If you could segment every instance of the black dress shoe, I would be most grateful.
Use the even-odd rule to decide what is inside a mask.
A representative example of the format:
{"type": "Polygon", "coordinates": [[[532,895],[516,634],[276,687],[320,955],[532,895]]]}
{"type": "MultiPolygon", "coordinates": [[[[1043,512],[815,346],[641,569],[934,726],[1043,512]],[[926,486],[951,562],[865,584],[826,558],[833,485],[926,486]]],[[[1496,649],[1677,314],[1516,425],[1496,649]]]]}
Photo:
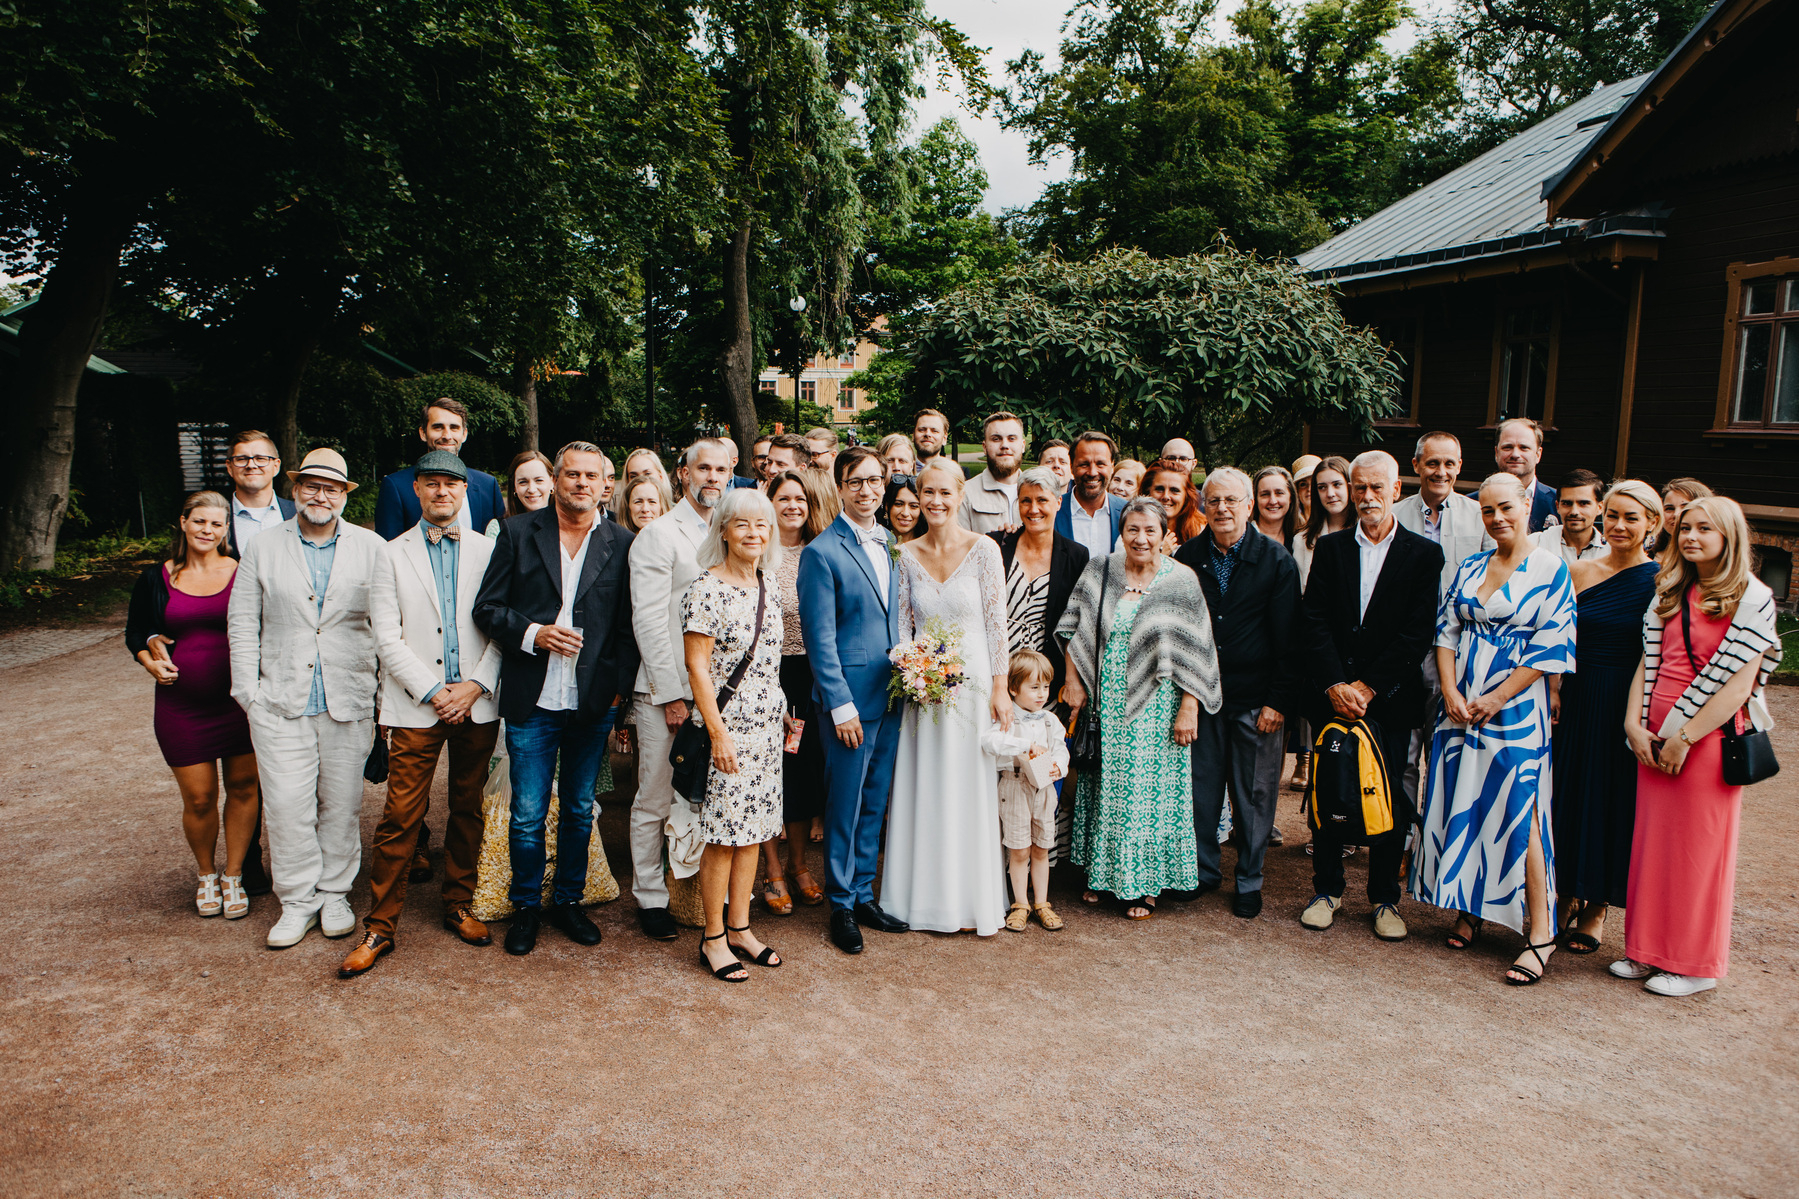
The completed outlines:
{"type": "Polygon", "coordinates": [[[508,954],[523,956],[531,953],[535,947],[540,926],[541,913],[538,907],[529,907],[518,910],[513,916],[503,944],[508,954]]]}
{"type": "Polygon", "coordinates": [[[830,919],[830,938],[833,944],[847,954],[855,955],[863,952],[864,944],[862,935],[855,918],[851,911],[843,909],[833,909],[830,919]]]}
{"type": "Polygon", "coordinates": [[[1262,893],[1259,889],[1254,891],[1237,893],[1233,898],[1232,907],[1232,912],[1234,916],[1245,919],[1252,919],[1258,916],[1262,909],[1262,893]]]}
{"type": "Polygon", "coordinates": [[[551,907],[546,914],[547,923],[559,930],[572,941],[583,946],[598,945],[602,938],[601,930],[592,921],[577,902],[551,907]]]}
{"type": "Polygon", "coordinates": [[[1217,889],[1217,884],[1210,884],[1191,889],[1167,889],[1162,891],[1159,898],[1182,903],[1192,902],[1217,889]]]}
{"type": "Polygon", "coordinates": [[[652,939],[660,941],[675,941],[678,937],[678,925],[667,908],[640,908],[638,914],[640,926],[643,933],[652,939]]]}
{"type": "Polygon", "coordinates": [[[899,933],[911,931],[908,923],[884,912],[879,906],[872,902],[856,904],[854,911],[854,920],[858,925],[876,928],[877,930],[890,933],[899,933]]]}

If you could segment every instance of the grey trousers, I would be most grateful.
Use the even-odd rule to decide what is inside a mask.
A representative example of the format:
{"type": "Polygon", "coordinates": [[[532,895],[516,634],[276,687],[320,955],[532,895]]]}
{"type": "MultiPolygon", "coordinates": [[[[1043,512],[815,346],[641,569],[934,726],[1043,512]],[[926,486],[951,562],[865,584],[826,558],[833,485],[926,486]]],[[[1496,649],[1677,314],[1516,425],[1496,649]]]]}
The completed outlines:
{"type": "Polygon", "coordinates": [[[286,719],[255,702],[248,713],[262,796],[262,819],[269,846],[273,889],[285,911],[318,912],[328,895],[346,896],[355,880],[361,861],[360,833],[364,791],[363,770],[375,740],[373,719],[339,722],[324,714],[286,719]]]}
{"type": "Polygon", "coordinates": [[[664,858],[666,841],[665,827],[674,795],[669,755],[673,740],[661,707],[650,702],[648,693],[636,693],[633,700],[638,746],[638,783],[629,818],[629,836],[633,873],[633,895],[641,909],[669,907],[664,858]]]}
{"type": "Polygon", "coordinates": [[[1192,779],[1197,848],[1198,883],[1202,888],[1221,885],[1221,849],[1217,837],[1227,785],[1233,801],[1236,827],[1241,846],[1236,867],[1236,887],[1238,894],[1261,890],[1265,855],[1275,815],[1285,751],[1286,727],[1264,735],[1255,731],[1260,708],[1237,714],[1199,712],[1197,736],[1192,746],[1192,779]]]}

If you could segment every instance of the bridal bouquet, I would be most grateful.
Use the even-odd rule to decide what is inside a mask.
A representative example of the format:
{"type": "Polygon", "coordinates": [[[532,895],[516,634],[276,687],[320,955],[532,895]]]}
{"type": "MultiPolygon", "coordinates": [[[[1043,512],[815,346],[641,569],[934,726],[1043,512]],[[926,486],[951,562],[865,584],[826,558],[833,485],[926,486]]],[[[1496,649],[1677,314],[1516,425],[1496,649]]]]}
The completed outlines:
{"type": "MultiPolygon", "coordinates": [[[[890,651],[890,659],[896,668],[890,682],[890,697],[937,710],[953,701],[965,680],[964,663],[959,651],[961,636],[959,631],[947,627],[937,618],[930,618],[922,632],[911,640],[896,646],[890,651]]],[[[940,713],[933,710],[934,719],[940,713]]]]}

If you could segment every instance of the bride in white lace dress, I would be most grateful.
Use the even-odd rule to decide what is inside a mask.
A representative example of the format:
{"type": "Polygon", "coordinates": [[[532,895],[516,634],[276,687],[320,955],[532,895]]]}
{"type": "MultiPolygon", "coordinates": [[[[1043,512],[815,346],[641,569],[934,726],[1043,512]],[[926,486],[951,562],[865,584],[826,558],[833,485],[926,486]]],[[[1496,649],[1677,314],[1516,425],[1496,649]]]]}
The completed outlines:
{"type": "Polygon", "coordinates": [[[954,702],[933,713],[914,706],[907,711],[896,764],[880,903],[883,909],[919,930],[992,934],[1002,926],[1006,909],[998,813],[997,760],[983,748],[984,735],[996,725],[1010,729],[1012,706],[1005,684],[1008,664],[1004,574],[999,547],[990,539],[965,530],[954,522],[964,479],[960,468],[935,459],[917,479],[927,534],[902,546],[897,597],[901,639],[910,639],[933,618],[961,632],[960,651],[967,677],[954,702]]]}

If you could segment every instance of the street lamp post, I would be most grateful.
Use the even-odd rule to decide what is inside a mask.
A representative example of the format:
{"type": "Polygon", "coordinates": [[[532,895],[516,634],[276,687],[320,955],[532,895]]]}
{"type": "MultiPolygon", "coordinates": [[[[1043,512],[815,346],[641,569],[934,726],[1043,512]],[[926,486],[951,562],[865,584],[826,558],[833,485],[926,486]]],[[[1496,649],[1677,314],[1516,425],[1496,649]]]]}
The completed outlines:
{"type": "Polygon", "coordinates": [[[799,319],[807,308],[807,302],[803,296],[796,295],[789,300],[789,308],[795,315],[795,330],[793,375],[795,387],[794,425],[795,435],[799,435],[801,423],[801,377],[804,367],[804,361],[801,355],[803,346],[799,319]]]}

